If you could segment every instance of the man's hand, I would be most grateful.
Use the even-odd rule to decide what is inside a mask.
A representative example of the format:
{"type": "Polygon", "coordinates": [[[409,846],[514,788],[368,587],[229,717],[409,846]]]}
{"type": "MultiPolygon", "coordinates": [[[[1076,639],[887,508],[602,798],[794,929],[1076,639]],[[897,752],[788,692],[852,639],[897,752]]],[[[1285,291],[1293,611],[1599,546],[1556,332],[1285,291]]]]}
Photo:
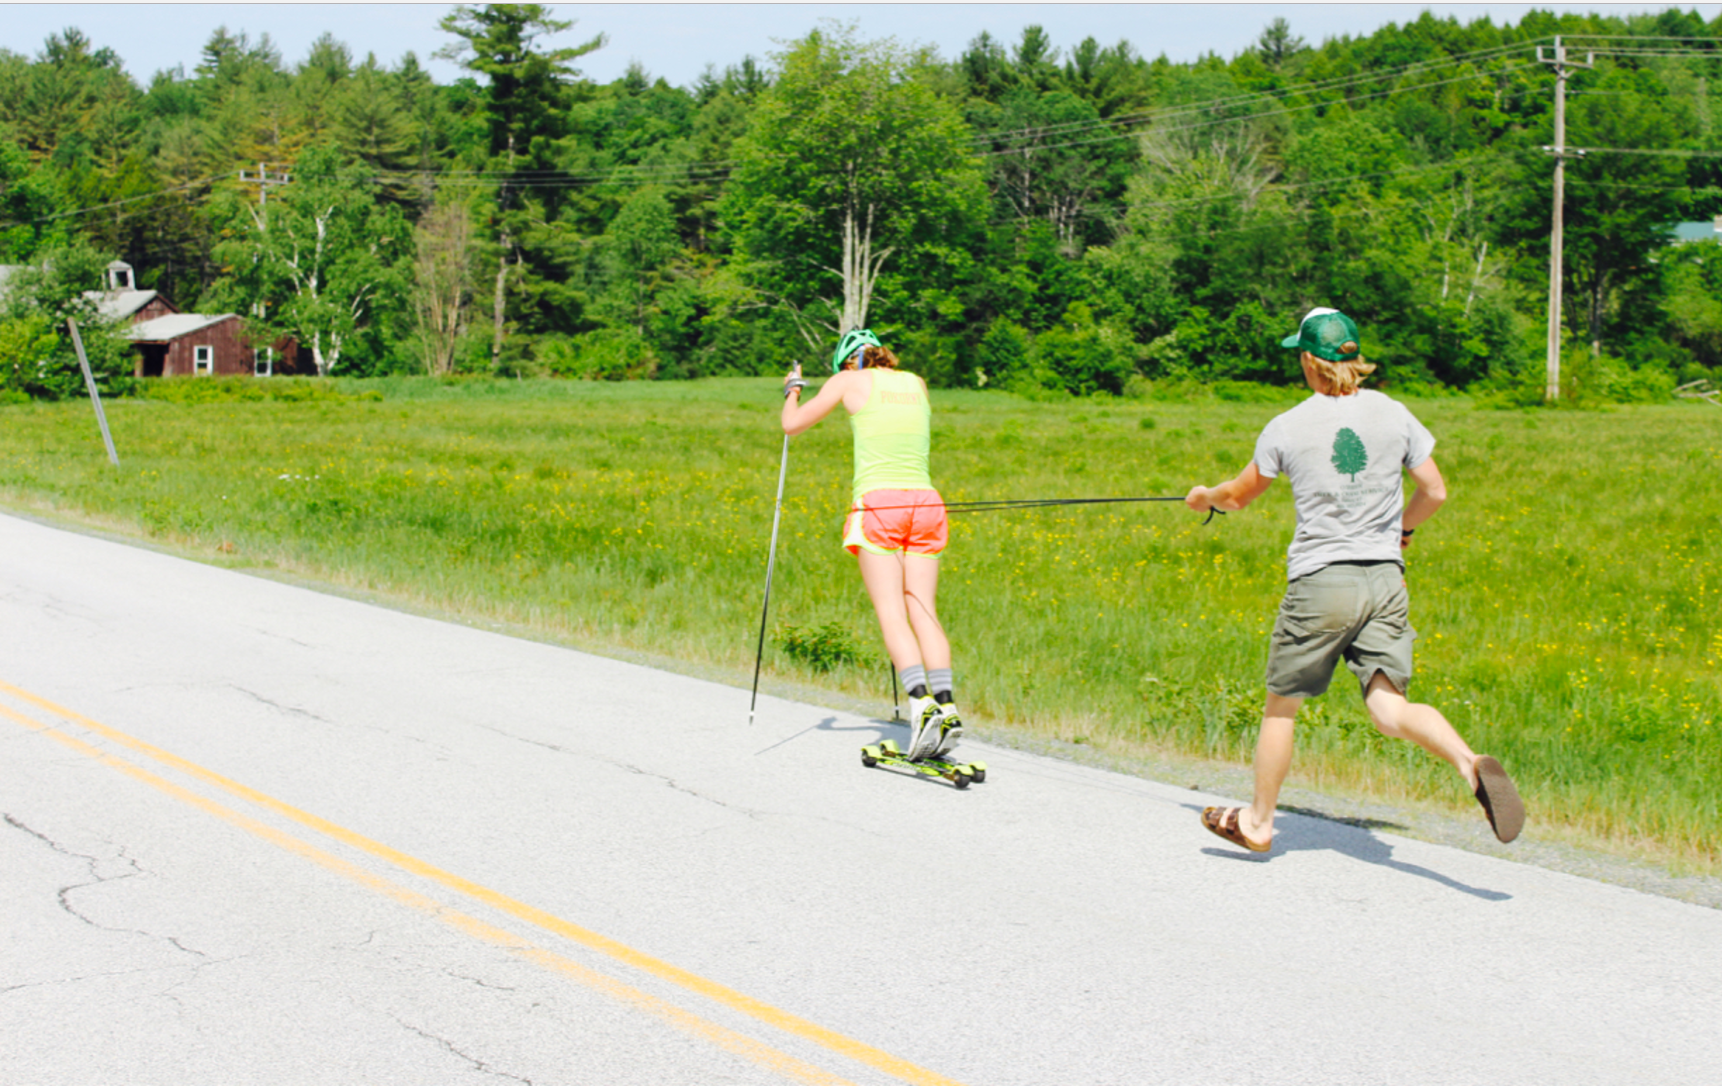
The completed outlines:
{"type": "Polygon", "coordinates": [[[1197,485],[1190,490],[1185,499],[1186,505],[1195,512],[1201,513],[1212,509],[1214,505],[1211,489],[1201,485],[1197,485]]]}

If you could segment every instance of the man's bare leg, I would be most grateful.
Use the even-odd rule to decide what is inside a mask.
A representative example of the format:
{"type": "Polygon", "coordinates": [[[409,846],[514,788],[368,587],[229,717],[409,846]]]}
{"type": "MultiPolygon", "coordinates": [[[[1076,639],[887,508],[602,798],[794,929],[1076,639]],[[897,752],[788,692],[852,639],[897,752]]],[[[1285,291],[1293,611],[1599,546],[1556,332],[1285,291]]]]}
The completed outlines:
{"type": "Polygon", "coordinates": [[[1411,741],[1437,757],[1451,764],[1463,776],[1473,793],[1477,788],[1476,756],[1444,716],[1432,706],[1410,703],[1382,672],[1376,671],[1366,688],[1365,704],[1377,728],[1387,736],[1411,741]]]}
{"type": "Polygon", "coordinates": [[[1277,695],[1270,692],[1267,697],[1255,755],[1255,791],[1252,805],[1240,813],[1239,829],[1249,839],[1260,844],[1271,839],[1278,794],[1290,767],[1294,748],[1294,720],[1303,699],[1277,695]]]}

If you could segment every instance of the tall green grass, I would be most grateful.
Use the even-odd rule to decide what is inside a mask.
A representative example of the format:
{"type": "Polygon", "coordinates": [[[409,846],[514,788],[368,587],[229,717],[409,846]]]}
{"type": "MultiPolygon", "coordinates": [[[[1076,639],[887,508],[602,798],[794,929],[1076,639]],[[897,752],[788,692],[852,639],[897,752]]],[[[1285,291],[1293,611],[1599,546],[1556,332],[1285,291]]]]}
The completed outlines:
{"type": "MultiPolygon", "coordinates": [[[[775,381],[740,378],[689,383],[453,382],[400,380],[332,383],[334,395],[275,397],[185,404],[159,396],[107,406],[123,468],[108,467],[87,404],[0,407],[0,493],[13,507],[46,507],[236,560],[285,567],[474,616],[503,618],[582,645],[642,650],[747,674],[751,666],[780,446],[775,381]]],[[[1722,574],[1722,413],[1704,404],[1597,412],[1490,411],[1445,398],[1411,404],[1436,435],[1451,502],[1416,538],[1408,573],[1419,640],[1413,696],[1440,705],[1477,750],[1499,755],[1523,785],[1536,821],[1713,868],[1722,856],[1722,574]]],[[[1293,527],[1289,491],[1279,484],[1251,509],[1205,526],[1177,503],[955,515],[940,597],[966,714],[1087,743],[1248,760],[1259,713],[1267,633],[1283,586],[1283,550],[1293,527]]],[[[1230,476],[1250,459],[1256,432],[1285,405],[1221,400],[1032,402],[993,392],[941,392],[935,395],[934,477],[948,499],[1174,494],[1230,476]]],[[[838,417],[793,441],[766,673],[883,699],[889,680],[869,606],[839,535],[849,487],[849,430],[838,417]],[[808,632],[861,653],[810,653],[808,632]]],[[[1307,783],[1469,806],[1447,768],[1369,728],[1354,684],[1345,673],[1301,717],[1297,776],[1307,783]]]]}

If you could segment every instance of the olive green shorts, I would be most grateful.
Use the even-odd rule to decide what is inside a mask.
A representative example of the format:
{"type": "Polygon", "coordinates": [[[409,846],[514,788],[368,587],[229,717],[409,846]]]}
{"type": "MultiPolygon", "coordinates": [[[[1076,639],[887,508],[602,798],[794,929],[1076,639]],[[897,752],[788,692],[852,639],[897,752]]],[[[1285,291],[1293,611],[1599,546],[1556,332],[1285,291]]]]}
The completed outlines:
{"type": "Polygon", "coordinates": [[[1325,693],[1341,656],[1365,691],[1376,672],[1382,672],[1400,693],[1407,693],[1412,673],[1414,631],[1408,622],[1408,594],[1401,566],[1391,562],[1330,564],[1289,584],[1271,637],[1266,680],[1269,693],[1306,699],[1325,693]]]}

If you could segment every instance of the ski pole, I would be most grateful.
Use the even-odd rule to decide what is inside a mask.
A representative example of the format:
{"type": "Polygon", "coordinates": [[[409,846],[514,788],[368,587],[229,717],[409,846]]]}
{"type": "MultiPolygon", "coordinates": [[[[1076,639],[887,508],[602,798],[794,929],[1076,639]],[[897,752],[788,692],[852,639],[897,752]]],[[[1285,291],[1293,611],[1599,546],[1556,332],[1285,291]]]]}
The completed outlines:
{"type": "Polygon", "coordinates": [[[891,672],[893,713],[892,723],[900,721],[900,707],[898,678],[894,664],[888,662],[888,668],[891,672]]]}
{"type": "Polygon", "coordinates": [[[754,676],[748,723],[750,727],[754,720],[771,588],[775,562],[775,551],[777,543],[782,499],[786,474],[790,435],[786,433],[784,437],[768,561],[754,676]]]}

